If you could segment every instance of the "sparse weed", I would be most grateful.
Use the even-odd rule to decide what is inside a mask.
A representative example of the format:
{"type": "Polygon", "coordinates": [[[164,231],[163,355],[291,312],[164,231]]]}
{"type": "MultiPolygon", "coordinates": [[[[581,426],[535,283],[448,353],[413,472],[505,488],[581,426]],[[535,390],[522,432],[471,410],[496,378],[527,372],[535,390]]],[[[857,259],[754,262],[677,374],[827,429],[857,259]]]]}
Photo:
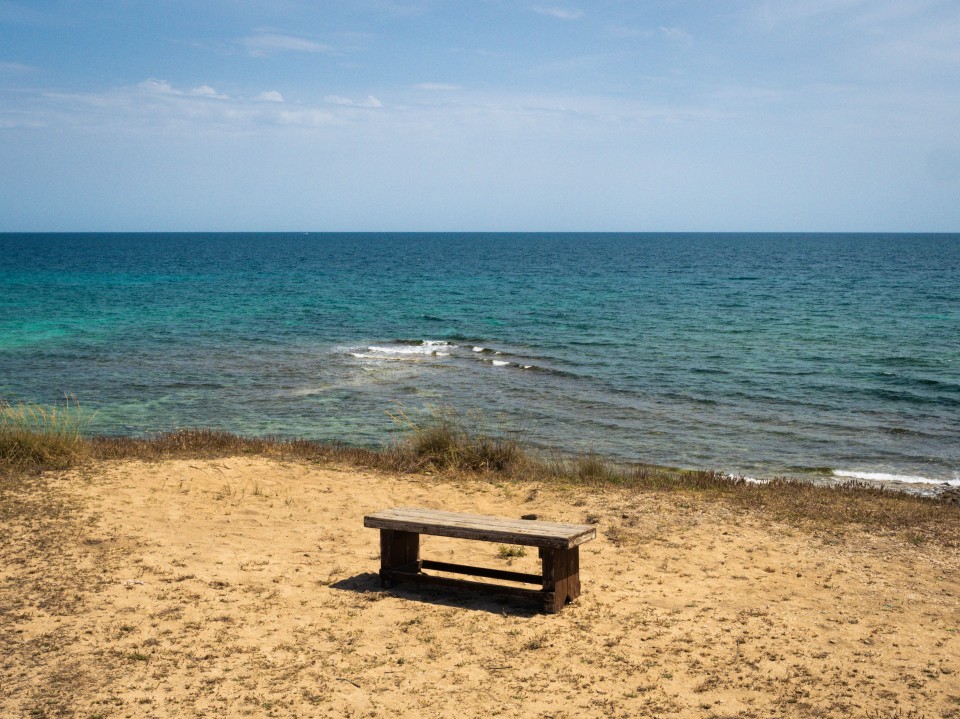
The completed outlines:
{"type": "Polygon", "coordinates": [[[527,556],[525,548],[521,546],[505,545],[498,545],[497,557],[501,559],[510,559],[527,556]]]}

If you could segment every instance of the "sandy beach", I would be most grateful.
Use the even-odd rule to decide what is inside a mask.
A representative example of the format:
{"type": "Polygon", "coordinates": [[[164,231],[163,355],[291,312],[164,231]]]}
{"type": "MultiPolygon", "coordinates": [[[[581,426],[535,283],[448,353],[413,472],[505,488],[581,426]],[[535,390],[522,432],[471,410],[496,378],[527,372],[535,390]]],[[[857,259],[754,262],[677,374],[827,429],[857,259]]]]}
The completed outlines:
{"type": "MultiPolygon", "coordinates": [[[[955,549],[852,529],[840,536],[776,522],[761,514],[682,494],[381,474],[349,468],[247,457],[226,459],[104,462],[46,478],[35,513],[24,509],[4,519],[0,651],[0,717],[551,717],[960,717],[960,560],[955,549]],[[581,551],[582,597],[558,615],[541,615],[533,604],[501,597],[405,586],[382,592],[378,583],[378,532],[363,527],[363,514],[393,506],[418,506],[513,517],[533,513],[546,520],[597,524],[599,537],[581,551]]],[[[424,537],[423,556],[536,572],[536,552],[501,558],[498,545],[424,537]]]]}

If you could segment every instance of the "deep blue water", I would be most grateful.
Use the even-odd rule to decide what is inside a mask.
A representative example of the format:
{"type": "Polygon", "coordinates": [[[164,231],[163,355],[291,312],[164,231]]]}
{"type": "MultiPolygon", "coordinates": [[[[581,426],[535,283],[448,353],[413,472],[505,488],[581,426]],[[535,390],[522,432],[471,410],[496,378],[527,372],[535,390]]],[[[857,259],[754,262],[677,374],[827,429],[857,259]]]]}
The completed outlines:
{"type": "Polygon", "coordinates": [[[537,447],[602,453],[624,459],[766,476],[782,473],[886,476],[960,482],[960,235],[606,234],[230,234],[0,234],[0,399],[49,403],[71,393],[96,414],[95,432],[139,434],[186,426],[218,427],[246,434],[296,436],[377,446],[399,431],[389,412],[419,413],[436,404],[479,410],[537,447]]]}

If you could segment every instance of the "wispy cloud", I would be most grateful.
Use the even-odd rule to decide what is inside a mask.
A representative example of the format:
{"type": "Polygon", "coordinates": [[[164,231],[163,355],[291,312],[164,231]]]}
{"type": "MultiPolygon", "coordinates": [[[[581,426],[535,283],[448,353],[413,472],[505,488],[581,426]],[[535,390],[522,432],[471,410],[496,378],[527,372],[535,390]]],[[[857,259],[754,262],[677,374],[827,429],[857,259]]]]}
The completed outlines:
{"type": "Polygon", "coordinates": [[[358,101],[338,95],[329,95],[324,98],[325,103],[347,107],[375,108],[379,108],[383,106],[380,100],[370,94],[364,99],[358,101]]]}
{"type": "Polygon", "coordinates": [[[583,11],[578,9],[536,5],[531,7],[530,10],[539,14],[552,17],[563,20],[574,20],[578,19],[584,15],[583,11]]]}
{"type": "Polygon", "coordinates": [[[187,89],[181,88],[166,80],[150,78],[136,85],[116,88],[100,92],[40,93],[30,98],[18,109],[0,107],[0,127],[81,127],[114,133],[151,133],[158,129],[187,133],[228,133],[286,126],[318,127],[338,123],[336,114],[321,107],[288,107],[281,93],[274,90],[262,92],[247,98],[227,95],[206,84],[187,89]]]}
{"type": "Polygon", "coordinates": [[[188,94],[195,97],[204,97],[218,99],[227,99],[226,95],[219,93],[212,87],[208,85],[203,85],[194,88],[188,91],[188,94]]]}
{"type": "Polygon", "coordinates": [[[140,83],[137,87],[143,92],[158,95],[181,96],[197,97],[217,99],[229,99],[227,95],[218,92],[212,87],[208,85],[201,85],[185,91],[177,89],[168,81],[150,78],[140,83]]]}
{"type": "Polygon", "coordinates": [[[264,102],[271,102],[280,103],[284,102],[284,96],[278,91],[266,91],[259,94],[253,98],[255,101],[264,102]]]}
{"type": "Polygon", "coordinates": [[[265,32],[243,38],[239,41],[253,57],[261,57],[280,52],[298,52],[331,54],[335,52],[334,48],[326,44],[296,36],[269,32],[265,32]]]}
{"type": "Polygon", "coordinates": [[[80,127],[117,134],[128,133],[181,132],[186,135],[231,133],[291,127],[314,128],[333,126],[375,126],[398,137],[444,133],[454,138],[468,126],[481,131],[539,131],[551,128],[558,133],[565,127],[574,131],[652,123],[711,122],[717,119],[707,107],[662,105],[566,95],[464,93],[420,92],[408,99],[385,103],[373,95],[355,97],[328,95],[319,103],[288,103],[280,92],[273,89],[244,97],[224,94],[207,84],[184,89],[164,79],[150,78],[138,84],[99,92],[39,93],[17,108],[0,106],[0,128],[24,127],[80,127]]]}

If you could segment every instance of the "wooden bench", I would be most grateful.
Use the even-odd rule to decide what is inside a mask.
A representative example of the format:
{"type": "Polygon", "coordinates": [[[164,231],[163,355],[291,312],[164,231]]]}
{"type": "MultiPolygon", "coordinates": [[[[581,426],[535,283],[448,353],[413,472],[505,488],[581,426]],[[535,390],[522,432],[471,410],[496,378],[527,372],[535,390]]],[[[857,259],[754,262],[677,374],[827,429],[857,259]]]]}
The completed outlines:
{"type": "Polygon", "coordinates": [[[483,590],[518,596],[531,597],[541,600],[545,613],[558,613],[566,602],[576,599],[580,593],[579,568],[579,545],[596,538],[596,529],[592,526],[495,517],[416,508],[395,508],[364,516],[364,527],[380,529],[381,562],[380,575],[382,586],[388,588],[399,582],[412,581],[424,584],[483,590]],[[419,548],[420,534],[538,547],[542,565],[541,575],[478,567],[421,559],[419,548]],[[491,584],[426,574],[423,570],[430,570],[540,585],[538,590],[499,584],[491,584]]]}

